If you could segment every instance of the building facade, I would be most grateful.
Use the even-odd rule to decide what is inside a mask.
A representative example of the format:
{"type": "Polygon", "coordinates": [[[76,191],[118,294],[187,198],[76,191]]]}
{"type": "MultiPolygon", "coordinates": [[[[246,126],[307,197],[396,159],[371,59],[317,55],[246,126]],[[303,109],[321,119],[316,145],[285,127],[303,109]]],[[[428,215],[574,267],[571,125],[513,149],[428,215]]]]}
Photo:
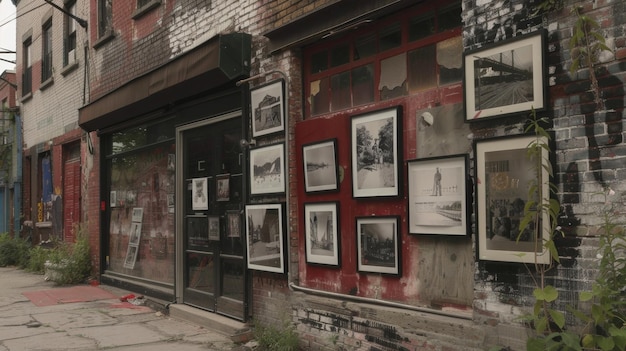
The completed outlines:
{"type": "Polygon", "coordinates": [[[84,2],[76,1],[65,2],[54,7],[48,4],[43,5],[16,1],[16,30],[18,98],[24,118],[23,129],[23,223],[25,234],[36,244],[53,240],[72,241],[76,238],[79,222],[90,221],[80,202],[88,199],[80,185],[88,183],[83,177],[84,167],[91,163],[87,158],[92,157],[87,146],[89,137],[78,125],[78,109],[86,102],[87,94],[86,75],[88,71],[86,44],[86,23],[75,20],[87,16],[89,9],[84,2]]]}
{"type": "Polygon", "coordinates": [[[0,77],[0,98],[1,106],[0,127],[1,132],[0,161],[0,233],[8,233],[13,236],[20,233],[21,218],[21,188],[22,180],[21,176],[22,166],[21,160],[22,156],[21,137],[21,120],[19,108],[16,101],[17,92],[16,75],[14,71],[5,70],[0,77]]]}
{"type": "MultiPolygon", "coordinates": [[[[625,43],[623,1],[592,3],[565,0],[562,7],[544,9],[541,1],[365,1],[127,1],[93,0],[76,3],[76,15],[90,23],[75,42],[85,53],[84,67],[82,103],[61,105],[55,111],[74,106],[73,122],[79,126],[48,144],[49,134],[37,133],[58,121],[34,107],[62,78],[46,89],[34,84],[25,95],[26,74],[46,65],[36,51],[46,52],[46,22],[56,23],[57,13],[46,7],[19,18],[18,37],[24,44],[18,58],[27,160],[24,179],[45,185],[45,158],[52,159],[51,180],[66,193],[63,154],[75,140],[80,160],[81,219],[87,223],[98,276],[104,282],[242,321],[282,325],[284,321],[295,324],[305,350],[483,350],[495,346],[524,349],[528,330],[516,319],[533,304],[533,283],[525,265],[549,256],[534,246],[537,237],[524,231],[524,206],[533,199],[527,190],[537,174],[528,171],[526,127],[531,110],[548,119],[554,140],[549,154],[562,211],[557,220],[565,235],[555,243],[560,262],[550,279],[563,292],[562,305],[577,304],[577,293],[589,288],[597,269],[598,213],[606,201],[590,194],[605,194],[618,210],[616,220],[623,223],[625,165],[623,120],[625,43]],[[569,46],[576,20],[575,7],[598,22],[609,49],[596,55],[597,88],[593,88],[587,66],[570,72],[572,51],[569,46]],[[592,94],[600,91],[601,104],[592,94]]],[[[33,219],[34,207],[47,191],[27,196],[33,219]]]]}

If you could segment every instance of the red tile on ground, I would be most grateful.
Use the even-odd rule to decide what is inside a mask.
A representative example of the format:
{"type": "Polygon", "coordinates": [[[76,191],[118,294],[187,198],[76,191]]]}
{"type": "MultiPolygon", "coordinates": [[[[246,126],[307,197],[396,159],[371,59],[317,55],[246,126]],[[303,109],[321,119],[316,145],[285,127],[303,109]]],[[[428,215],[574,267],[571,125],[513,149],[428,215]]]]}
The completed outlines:
{"type": "Polygon", "coordinates": [[[48,306],[58,304],[92,301],[110,299],[115,299],[116,296],[98,287],[90,286],[73,286],[75,287],[59,288],[37,291],[23,292],[22,294],[28,298],[31,302],[37,306],[48,306]]]}

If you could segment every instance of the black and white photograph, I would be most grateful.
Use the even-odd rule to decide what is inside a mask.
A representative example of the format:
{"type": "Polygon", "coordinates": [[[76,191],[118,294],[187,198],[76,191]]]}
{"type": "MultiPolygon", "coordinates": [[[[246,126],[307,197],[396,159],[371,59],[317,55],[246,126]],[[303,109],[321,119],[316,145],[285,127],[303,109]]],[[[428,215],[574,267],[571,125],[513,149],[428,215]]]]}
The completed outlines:
{"type": "Polygon", "coordinates": [[[327,202],[323,203],[304,203],[305,238],[306,258],[307,263],[335,266],[340,266],[340,239],[338,233],[338,202],[327,202]]]}
{"type": "Polygon", "coordinates": [[[545,31],[539,31],[527,35],[513,38],[488,47],[469,52],[464,55],[465,73],[465,82],[466,121],[474,121],[489,117],[500,116],[519,112],[544,109],[546,102],[546,85],[544,81],[545,62],[544,51],[545,31]]]}
{"type": "Polygon", "coordinates": [[[251,98],[252,124],[252,136],[257,137],[282,131],[284,130],[284,80],[279,80],[250,90],[251,98]]]}
{"type": "Polygon", "coordinates": [[[450,156],[420,159],[408,161],[408,188],[409,234],[468,235],[468,222],[469,224],[467,205],[468,201],[466,188],[467,180],[467,166],[468,160],[467,155],[450,155],[450,156]]]}
{"type": "Polygon", "coordinates": [[[246,223],[246,236],[247,248],[248,268],[258,270],[279,273],[285,273],[284,246],[283,204],[258,204],[256,205],[246,205],[245,209],[246,223]]]}
{"type": "Polygon", "coordinates": [[[208,239],[214,241],[219,241],[220,239],[220,220],[219,216],[213,215],[212,216],[208,216],[208,239]]]}
{"type": "Polygon", "coordinates": [[[378,217],[356,217],[356,223],[357,245],[357,268],[359,272],[367,272],[400,275],[401,271],[400,247],[398,229],[399,216],[380,216],[378,217]]]}
{"type": "Polygon", "coordinates": [[[139,248],[138,247],[138,246],[129,245],[128,247],[126,256],[123,264],[124,268],[133,269],[135,265],[139,248]]]}
{"type": "Polygon", "coordinates": [[[143,220],[143,208],[141,207],[137,207],[132,209],[132,216],[131,218],[132,222],[142,222],[143,220]]]}
{"type": "Polygon", "coordinates": [[[230,200],[230,174],[222,174],[216,176],[216,200],[221,202],[230,200]]]}
{"type": "Polygon", "coordinates": [[[191,247],[207,247],[209,243],[209,230],[208,226],[209,222],[206,216],[200,215],[193,216],[188,216],[186,219],[186,228],[188,241],[187,245],[191,247]]]}
{"type": "Polygon", "coordinates": [[[110,191],[110,207],[113,208],[117,206],[117,191],[110,191]]]}
{"type": "Polygon", "coordinates": [[[241,216],[239,211],[234,210],[226,212],[227,222],[228,230],[227,228],[229,238],[241,238],[241,216]]]}
{"type": "Polygon", "coordinates": [[[337,143],[336,139],[329,140],[303,145],[303,161],[304,169],[305,191],[310,192],[331,191],[338,190],[339,177],[337,163],[336,151],[337,143]]]}
{"type": "Polygon", "coordinates": [[[466,137],[471,134],[471,124],[465,122],[464,117],[463,103],[460,102],[455,104],[447,104],[439,106],[435,106],[417,110],[415,114],[415,123],[416,127],[415,138],[415,143],[416,151],[415,158],[420,158],[437,157],[465,153],[472,148],[472,141],[466,137]]]}
{"type": "MultiPolygon", "coordinates": [[[[529,187],[541,186],[543,194],[549,194],[549,155],[546,149],[542,150],[543,166],[538,180],[532,161],[527,156],[527,146],[535,140],[536,136],[523,136],[519,137],[505,137],[476,141],[476,191],[479,255],[480,260],[503,261],[521,263],[541,263],[546,264],[550,262],[550,254],[542,243],[551,237],[548,213],[541,218],[541,228],[535,232],[535,223],[529,223],[524,231],[520,233],[520,225],[523,229],[524,208],[529,200],[529,187]]],[[[545,198],[543,206],[549,206],[545,198]]]]}
{"type": "Polygon", "coordinates": [[[369,197],[390,197],[399,195],[401,182],[399,170],[401,157],[400,153],[401,137],[400,123],[401,107],[392,108],[351,117],[351,148],[352,170],[352,192],[354,198],[369,197]]]}
{"type": "Polygon", "coordinates": [[[208,210],[208,177],[203,177],[201,178],[194,178],[191,180],[192,188],[192,210],[208,210]]]}
{"type": "Polygon", "coordinates": [[[141,222],[132,222],[131,225],[129,243],[129,245],[139,245],[140,241],[142,224],[141,222]]]}
{"type": "Polygon", "coordinates": [[[284,151],[284,143],[260,147],[250,150],[250,195],[272,194],[285,193],[285,187],[284,151]]]}

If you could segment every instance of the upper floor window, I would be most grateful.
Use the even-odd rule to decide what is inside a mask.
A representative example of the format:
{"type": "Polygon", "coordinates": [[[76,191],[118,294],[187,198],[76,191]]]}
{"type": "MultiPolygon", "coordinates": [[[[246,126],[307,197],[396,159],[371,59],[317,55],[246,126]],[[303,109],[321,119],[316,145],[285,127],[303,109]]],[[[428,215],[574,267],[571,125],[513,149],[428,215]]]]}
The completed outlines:
{"type": "Polygon", "coordinates": [[[141,17],[145,14],[149,12],[160,5],[162,0],[137,0],[136,9],[132,16],[133,19],[137,19],[141,17]]]}
{"type": "MultiPolygon", "coordinates": [[[[64,66],[74,62],[76,59],[76,46],[77,42],[76,33],[76,20],[66,14],[64,17],[64,66]]],[[[65,10],[74,16],[76,16],[76,1],[72,1],[65,4],[65,10]]]]}
{"type": "Polygon", "coordinates": [[[32,41],[32,37],[28,37],[23,43],[23,61],[22,86],[22,96],[26,96],[32,92],[32,41]]]}
{"type": "Polygon", "coordinates": [[[97,7],[98,13],[98,38],[101,38],[110,34],[112,26],[112,0],[98,0],[97,4],[98,8],[97,7]]]}
{"type": "Polygon", "coordinates": [[[52,77],[52,20],[50,19],[43,24],[42,31],[42,58],[41,81],[44,82],[52,77]]]}
{"type": "Polygon", "coordinates": [[[432,4],[416,7],[388,17],[341,37],[305,48],[304,53],[304,69],[306,105],[306,116],[313,116],[374,102],[387,100],[410,95],[451,84],[459,84],[462,80],[462,70],[461,7],[460,2],[443,1],[448,5],[432,4]]]}

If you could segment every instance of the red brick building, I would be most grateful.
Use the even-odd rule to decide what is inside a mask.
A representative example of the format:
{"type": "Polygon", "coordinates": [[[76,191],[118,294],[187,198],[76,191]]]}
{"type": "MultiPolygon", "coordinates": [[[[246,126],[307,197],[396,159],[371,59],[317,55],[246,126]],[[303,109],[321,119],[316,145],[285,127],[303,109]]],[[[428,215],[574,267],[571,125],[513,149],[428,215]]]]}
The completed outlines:
{"type": "MultiPolygon", "coordinates": [[[[551,155],[562,213],[558,222],[566,234],[557,244],[560,263],[552,280],[563,295],[562,304],[577,303],[577,292],[587,289],[596,270],[599,201],[589,193],[614,193],[609,200],[622,209],[625,176],[623,130],[624,36],[617,29],[624,24],[622,3],[602,3],[582,9],[597,20],[612,52],[598,55],[599,81],[604,108],[592,100],[586,67],[570,74],[569,43],[574,17],[566,8],[535,12],[536,2],[520,0],[497,6],[491,1],[289,1],[243,2],[137,0],[129,2],[81,1],[76,16],[89,22],[77,52],[84,52],[84,102],[77,107],[77,129],[52,140],[55,146],[80,140],[81,217],[87,224],[100,280],[174,303],[169,307],[187,306],[240,321],[281,325],[285,321],[294,323],[304,350],[482,350],[496,345],[523,350],[528,331],[516,319],[531,306],[533,285],[525,265],[549,255],[534,248],[534,236],[519,232],[530,185],[535,179],[525,158],[525,128],[531,109],[551,119],[555,140],[551,155]]],[[[30,189],[36,181],[34,156],[45,160],[48,145],[27,143],[30,189]]],[[[49,18],[40,13],[17,27],[27,53],[30,27],[35,31],[49,18]]],[[[44,63],[18,55],[18,79],[32,66],[34,78],[44,63]]],[[[69,176],[54,172],[65,157],[51,149],[53,183],[64,185],[69,176]]],[[[33,78],[32,102],[22,93],[22,105],[36,104],[39,82],[33,78]]],[[[26,197],[31,207],[39,200],[32,194],[26,197]]],[[[35,126],[47,124],[43,115],[35,126]]]]}

